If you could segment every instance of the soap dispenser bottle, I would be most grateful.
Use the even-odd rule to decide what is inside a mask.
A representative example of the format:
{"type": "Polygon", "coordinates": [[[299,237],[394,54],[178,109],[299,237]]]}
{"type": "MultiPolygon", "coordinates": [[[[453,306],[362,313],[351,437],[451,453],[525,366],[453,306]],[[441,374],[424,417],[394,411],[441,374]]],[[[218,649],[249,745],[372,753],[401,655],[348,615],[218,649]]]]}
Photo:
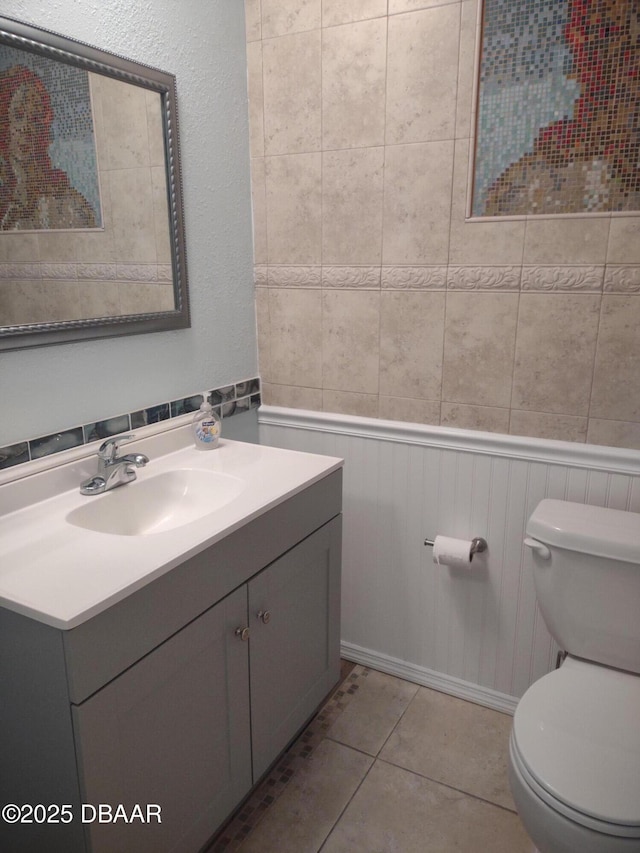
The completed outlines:
{"type": "Polygon", "coordinates": [[[210,403],[205,400],[201,405],[199,411],[194,415],[192,427],[195,445],[196,449],[203,450],[209,450],[217,447],[219,443],[221,428],[221,423],[220,419],[214,411],[210,403]]]}

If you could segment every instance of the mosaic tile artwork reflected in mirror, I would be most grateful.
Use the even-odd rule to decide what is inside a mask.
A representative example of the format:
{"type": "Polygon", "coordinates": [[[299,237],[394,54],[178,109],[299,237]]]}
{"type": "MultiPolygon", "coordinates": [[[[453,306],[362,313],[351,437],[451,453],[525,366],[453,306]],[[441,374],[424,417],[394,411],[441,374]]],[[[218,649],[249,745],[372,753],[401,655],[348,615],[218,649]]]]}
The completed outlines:
{"type": "Polygon", "coordinates": [[[4,349],[189,326],[174,76],[116,57],[77,42],[0,17],[0,331],[0,348],[4,349]]]}
{"type": "Polygon", "coordinates": [[[640,75],[640,7],[635,0],[484,0],[482,15],[482,45],[478,83],[477,118],[472,217],[633,212],[640,210],[640,177],[637,165],[640,154],[640,75]]]}

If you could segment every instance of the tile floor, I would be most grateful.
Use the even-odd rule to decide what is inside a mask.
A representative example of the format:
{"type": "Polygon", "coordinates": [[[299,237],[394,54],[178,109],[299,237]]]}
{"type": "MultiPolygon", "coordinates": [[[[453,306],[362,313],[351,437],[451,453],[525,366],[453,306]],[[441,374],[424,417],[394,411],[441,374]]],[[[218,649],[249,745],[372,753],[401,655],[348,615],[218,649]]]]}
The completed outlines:
{"type": "Polygon", "coordinates": [[[207,849],[209,853],[320,853],[487,853],[530,853],[535,850],[516,815],[507,780],[507,747],[512,717],[357,665],[244,806],[207,849]]]}

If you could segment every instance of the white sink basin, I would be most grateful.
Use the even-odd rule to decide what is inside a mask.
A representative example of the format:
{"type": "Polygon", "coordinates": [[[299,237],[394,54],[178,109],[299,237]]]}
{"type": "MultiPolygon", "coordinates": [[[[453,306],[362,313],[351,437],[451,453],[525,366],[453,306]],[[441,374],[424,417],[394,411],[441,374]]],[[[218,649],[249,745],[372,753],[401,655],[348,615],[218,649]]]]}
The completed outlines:
{"type": "Polygon", "coordinates": [[[68,513],[66,520],[72,525],[97,532],[126,536],[138,536],[164,532],[190,523],[223,507],[241,494],[246,486],[244,480],[227,474],[194,468],[184,468],[167,471],[115,488],[101,496],[85,498],[87,502],[68,513]]]}

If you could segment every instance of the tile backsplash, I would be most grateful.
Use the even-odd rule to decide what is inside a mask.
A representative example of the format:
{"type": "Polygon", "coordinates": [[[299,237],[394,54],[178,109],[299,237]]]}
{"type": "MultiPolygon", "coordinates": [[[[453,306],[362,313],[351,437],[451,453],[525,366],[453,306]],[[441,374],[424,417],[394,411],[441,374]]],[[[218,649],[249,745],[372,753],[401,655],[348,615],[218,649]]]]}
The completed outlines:
{"type": "Polygon", "coordinates": [[[205,396],[223,419],[259,406],[261,401],[260,378],[253,378],[204,392],[192,394],[173,401],[160,403],[143,409],[60,431],[54,434],[18,442],[8,446],[0,447],[0,470],[41,458],[55,453],[155,423],[197,411],[205,396]]]}
{"type": "Polygon", "coordinates": [[[270,404],[640,449],[640,214],[471,221],[467,218],[470,163],[474,129],[473,98],[479,0],[246,0],[247,41],[258,341],[264,401],[270,404]]]}

